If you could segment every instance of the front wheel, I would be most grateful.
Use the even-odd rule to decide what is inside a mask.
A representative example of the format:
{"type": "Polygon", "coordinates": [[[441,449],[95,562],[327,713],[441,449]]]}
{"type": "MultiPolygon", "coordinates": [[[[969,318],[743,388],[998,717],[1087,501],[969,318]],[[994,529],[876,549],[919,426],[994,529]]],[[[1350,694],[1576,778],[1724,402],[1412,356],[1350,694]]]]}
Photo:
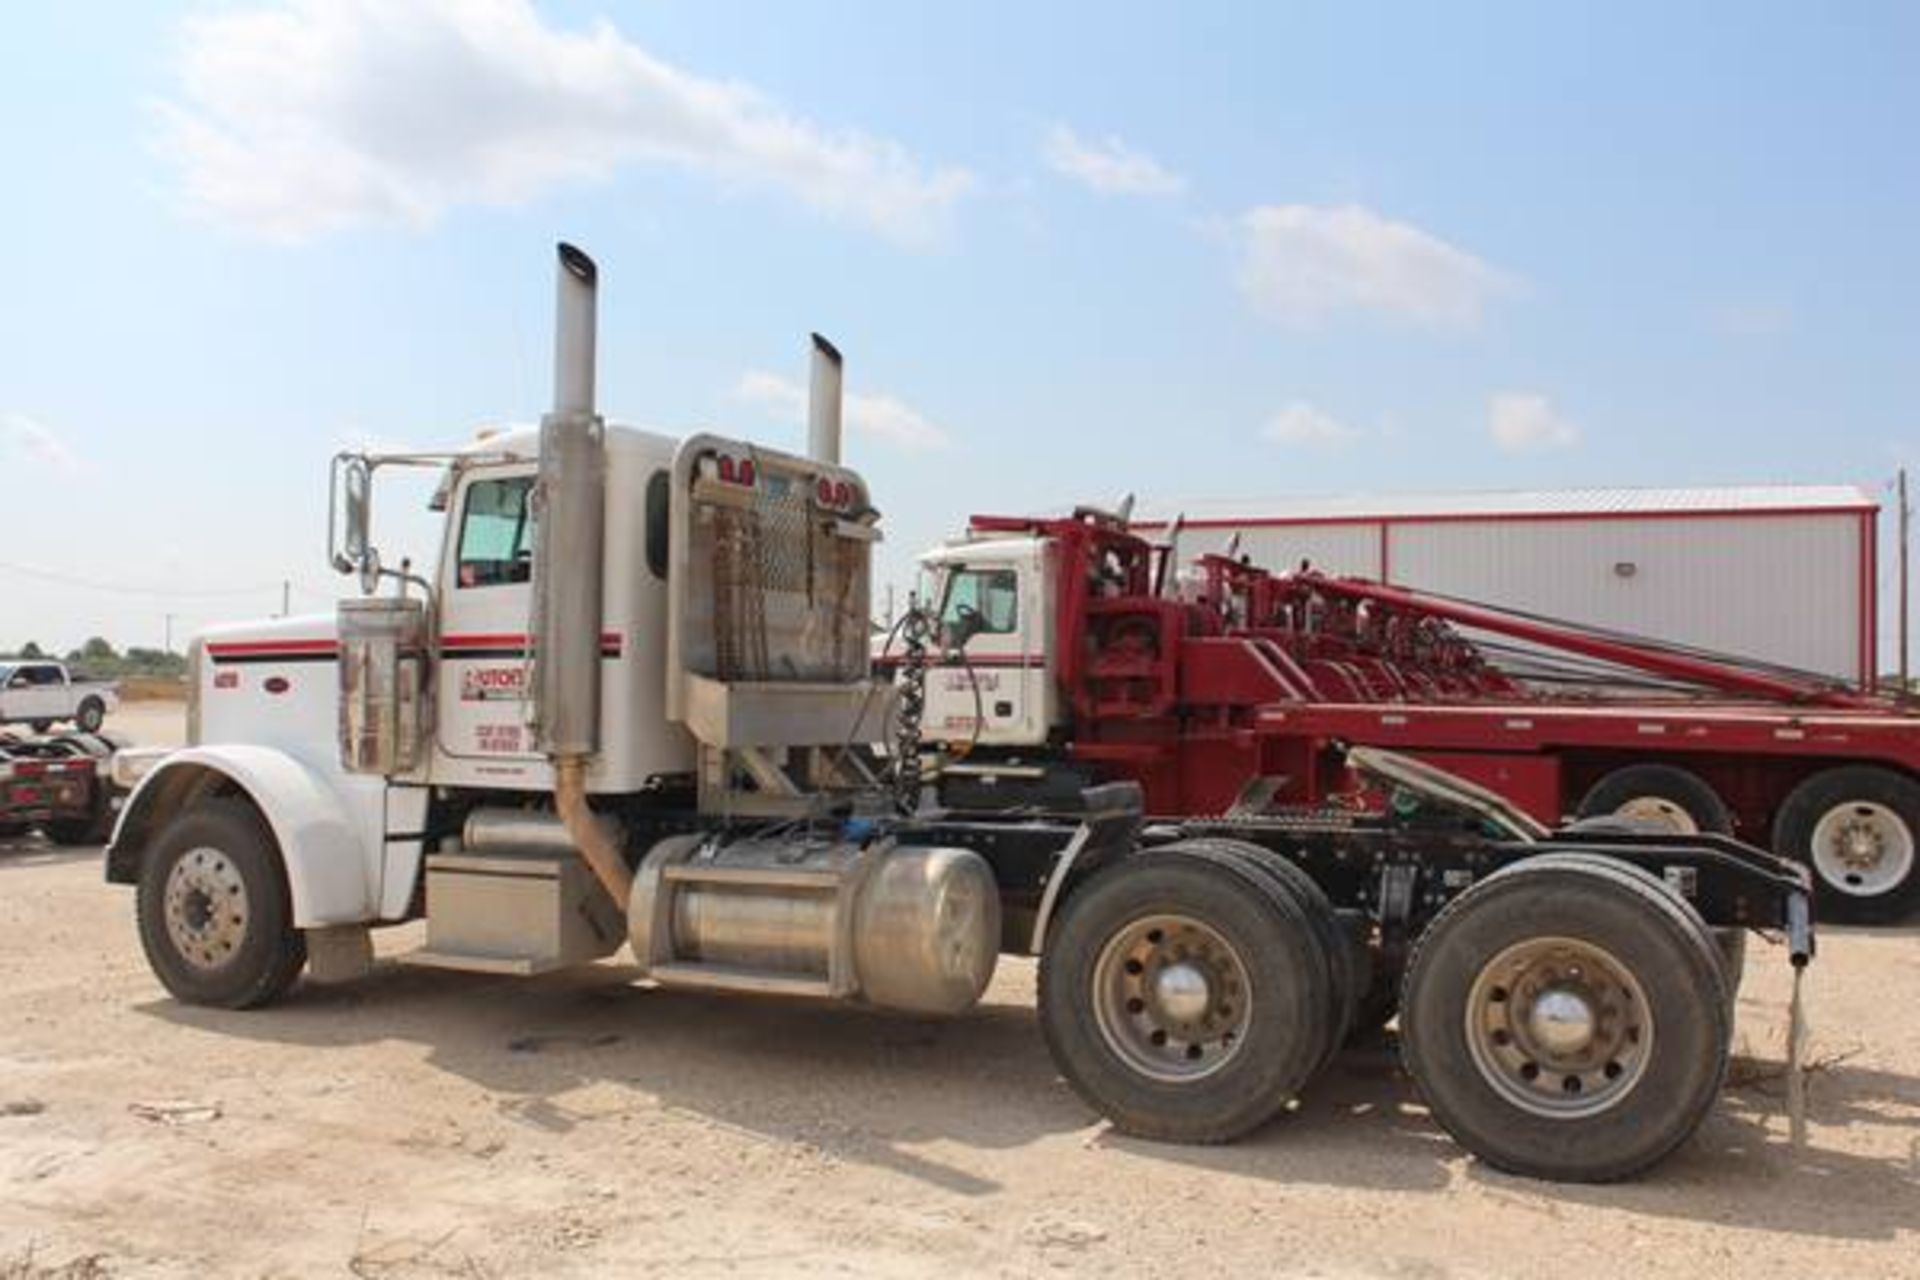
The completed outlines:
{"type": "Polygon", "coordinates": [[[1698,914],[1661,881],[1625,864],[1599,857],[1546,855],[1504,868],[1456,898],[1419,938],[1408,972],[1401,1012],[1401,1042],[1406,1065],[1440,1124],[1461,1144],[1497,1168],[1528,1177],[1602,1183],[1632,1176],[1664,1158],[1694,1131],[1712,1105],[1727,1069],[1731,1013],[1725,962],[1698,914]]]}
{"type": "Polygon", "coordinates": [[[243,802],[215,799],[182,811],[161,833],[143,859],[137,892],[137,913],[142,944],[153,971],[170,993],[185,1003],[239,1009],[272,1002],[292,985],[306,959],[304,937],[292,926],[289,896],[276,842],[258,814],[243,802]]]}
{"type": "Polygon", "coordinates": [[[104,722],[105,714],[105,704],[98,698],[89,697],[81,703],[75,716],[75,724],[81,730],[88,733],[97,733],[104,722]]]}

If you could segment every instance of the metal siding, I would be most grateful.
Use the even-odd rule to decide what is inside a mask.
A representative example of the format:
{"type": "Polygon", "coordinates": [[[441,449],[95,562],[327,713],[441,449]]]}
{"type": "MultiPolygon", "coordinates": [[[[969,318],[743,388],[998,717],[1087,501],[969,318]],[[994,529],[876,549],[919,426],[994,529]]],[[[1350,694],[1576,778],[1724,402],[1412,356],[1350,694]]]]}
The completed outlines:
{"type": "Polygon", "coordinates": [[[1564,518],[1595,514],[1614,517],[1736,514],[1831,513],[1842,510],[1869,512],[1878,507],[1869,493],[1852,485],[1752,485],[1686,488],[1608,488],[1420,494],[1291,496],[1260,500],[1200,499],[1148,502],[1135,515],[1143,523],[1167,520],[1177,513],[1204,526],[1240,522],[1495,518],[1564,518]]]}
{"type": "Polygon", "coordinates": [[[1669,639],[1854,679],[1860,675],[1863,565],[1859,513],[1808,515],[1732,516],[1685,519],[1523,520],[1395,524],[1389,529],[1392,582],[1576,621],[1669,639]],[[1622,562],[1636,566],[1632,577],[1621,577],[1614,568],[1622,562]]]}
{"type": "MultiPolygon", "coordinates": [[[[1378,577],[1380,570],[1380,527],[1368,524],[1318,526],[1266,526],[1241,530],[1240,553],[1250,557],[1254,564],[1274,570],[1292,570],[1304,560],[1310,561],[1314,568],[1333,574],[1378,577]]],[[[1184,534],[1180,543],[1186,557],[1224,547],[1227,535],[1219,530],[1184,534]]]]}

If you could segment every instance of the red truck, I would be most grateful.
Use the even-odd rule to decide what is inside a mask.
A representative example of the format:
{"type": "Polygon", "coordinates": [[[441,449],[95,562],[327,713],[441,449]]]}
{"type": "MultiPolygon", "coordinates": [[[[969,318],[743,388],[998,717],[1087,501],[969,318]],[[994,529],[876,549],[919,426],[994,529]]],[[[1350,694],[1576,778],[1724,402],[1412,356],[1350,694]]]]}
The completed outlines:
{"type": "Polygon", "coordinates": [[[83,733],[28,737],[0,731],[0,839],[16,838],[37,827],[58,845],[104,843],[111,831],[118,794],[108,772],[116,744],[100,735],[83,733]]]}
{"type": "Polygon", "coordinates": [[[1823,919],[1882,923],[1920,907],[1920,717],[1901,704],[1825,677],[1309,569],[1280,574],[1219,554],[1182,566],[1114,514],[1084,508],[1065,518],[975,516],[966,535],[926,554],[943,634],[927,678],[926,734],[952,747],[938,774],[943,801],[956,807],[1049,807],[1090,781],[1133,780],[1144,786],[1149,813],[1184,816],[1261,812],[1271,805],[1322,805],[1353,791],[1340,747],[1373,745],[1412,755],[1492,789],[1542,822],[1613,814],[1681,832],[1736,833],[1815,870],[1823,919]]]}

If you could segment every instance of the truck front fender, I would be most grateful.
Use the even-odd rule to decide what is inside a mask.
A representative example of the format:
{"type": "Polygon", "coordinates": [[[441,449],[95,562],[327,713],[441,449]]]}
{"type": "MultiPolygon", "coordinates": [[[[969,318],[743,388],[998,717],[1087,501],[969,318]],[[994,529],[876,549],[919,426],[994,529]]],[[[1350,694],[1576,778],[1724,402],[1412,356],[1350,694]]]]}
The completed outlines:
{"type": "MultiPolygon", "coordinates": [[[[345,799],[318,773],[283,751],[255,745],[214,745],[177,750],[146,774],[124,804],[106,855],[106,879],[116,883],[136,883],[146,851],[173,818],[199,800],[211,796],[240,796],[255,807],[274,835],[287,876],[294,924],[302,928],[365,922],[376,914],[380,849],[369,851],[345,799]]],[[[378,791],[371,798],[377,812],[378,791]]]]}

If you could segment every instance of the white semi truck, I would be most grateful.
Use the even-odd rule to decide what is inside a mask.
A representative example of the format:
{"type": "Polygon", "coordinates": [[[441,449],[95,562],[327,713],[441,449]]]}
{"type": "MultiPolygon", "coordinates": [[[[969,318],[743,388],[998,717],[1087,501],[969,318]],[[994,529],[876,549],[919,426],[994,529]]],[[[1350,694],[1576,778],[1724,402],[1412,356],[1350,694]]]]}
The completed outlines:
{"type": "Polygon", "coordinates": [[[1734,968],[1715,945],[1714,928],[1784,929],[1797,965],[1813,948],[1805,871],[1725,837],[1603,829],[1552,832],[1477,788],[1379,752],[1354,760],[1401,793],[1388,818],[1329,811],[1145,823],[1135,784],[1088,789],[1070,813],[945,814],[928,806],[916,768],[925,616],[911,618],[901,694],[869,675],[869,564],[880,516],[863,480],[839,462],[840,357],[816,337],[809,457],[706,434],[680,440],[604,423],[594,409],[595,264],[561,246],[555,407],[540,423],[442,456],[343,455],[335,460],[331,558],[363,588],[333,615],[215,628],[193,642],[189,746],[118,762],[137,781],[106,855],[108,880],[135,886],[139,932],[156,976],[181,1001],[240,1009],[280,998],[298,979],[347,980],[371,967],[370,929],[425,917],[426,945],[410,962],[494,974],[536,974],[630,951],[640,978],[664,986],[845,1000],[920,1014],[959,1014],[980,997],[1002,952],[1039,957],[1038,1022],[1062,1075],[1121,1130],[1167,1141],[1226,1142],[1271,1119],[1334,1057],[1369,990],[1373,955],[1411,944],[1400,1014],[1407,1063],[1444,1127],[1491,1163],[1535,1176],[1586,1180],[1630,1177],[1684,1142],[1713,1102],[1726,1070],[1734,968]],[[369,537],[374,478],[404,464],[440,467],[447,532],[432,568],[386,567],[369,537]]]}

